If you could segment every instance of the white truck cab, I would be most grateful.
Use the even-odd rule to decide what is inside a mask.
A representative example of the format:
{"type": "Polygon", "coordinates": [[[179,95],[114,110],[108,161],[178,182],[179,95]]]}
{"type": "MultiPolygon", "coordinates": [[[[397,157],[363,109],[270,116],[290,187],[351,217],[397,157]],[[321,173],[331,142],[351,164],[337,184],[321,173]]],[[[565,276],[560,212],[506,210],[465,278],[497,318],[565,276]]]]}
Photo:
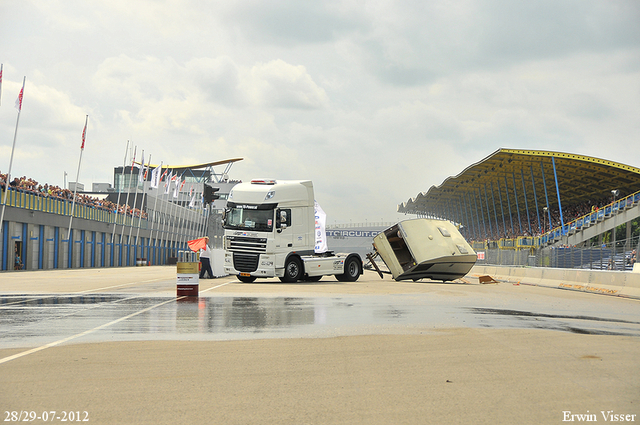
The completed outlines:
{"type": "Polygon", "coordinates": [[[286,181],[267,179],[255,179],[248,183],[241,183],[233,187],[229,195],[223,223],[225,231],[224,241],[225,257],[224,269],[226,273],[237,276],[242,282],[252,282],[258,278],[279,277],[281,281],[291,283],[299,280],[318,281],[325,275],[335,275],[339,281],[356,281],[362,273],[363,267],[362,260],[357,253],[335,254],[331,252],[316,252],[317,238],[326,236],[316,233],[316,220],[313,185],[310,180],[286,181]]]}

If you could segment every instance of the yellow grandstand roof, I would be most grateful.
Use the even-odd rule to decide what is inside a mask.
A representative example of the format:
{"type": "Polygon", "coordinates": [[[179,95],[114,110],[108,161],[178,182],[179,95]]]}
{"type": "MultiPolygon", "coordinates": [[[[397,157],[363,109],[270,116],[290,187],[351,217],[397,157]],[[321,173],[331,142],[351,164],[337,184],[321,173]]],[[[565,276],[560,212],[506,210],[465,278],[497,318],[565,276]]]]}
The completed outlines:
{"type": "Polygon", "coordinates": [[[556,175],[563,210],[570,206],[611,197],[611,190],[618,189],[621,197],[640,190],[640,168],[622,164],[612,161],[576,154],[549,151],[502,149],[498,150],[479,162],[468,167],[459,174],[444,180],[439,186],[435,186],[398,206],[398,212],[411,214],[432,215],[446,218],[446,213],[466,202],[472,203],[471,198],[477,196],[485,202],[485,197],[500,215],[501,206],[506,212],[510,206],[513,210],[517,204],[521,212],[525,210],[525,192],[529,209],[535,209],[534,194],[540,208],[545,205],[547,196],[550,209],[558,209],[558,197],[556,189],[556,175]]]}
{"type": "MultiPolygon", "coordinates": [[[[219,165],[228,164],[243,160],[243,158],[232,158],[234,159],[229,159],[199,164],[189,165],[182,165],[178,166],[168,165],[163,164],[163,168],[168,169],[178,170],[185,169],[200,169],[219,165]]],[[[161,164],[150,164],[149,167],[152,168],[158,167],[161,164]]],[[[140,162],[134,162],[135,164],[142,165],[140,162]]]]}

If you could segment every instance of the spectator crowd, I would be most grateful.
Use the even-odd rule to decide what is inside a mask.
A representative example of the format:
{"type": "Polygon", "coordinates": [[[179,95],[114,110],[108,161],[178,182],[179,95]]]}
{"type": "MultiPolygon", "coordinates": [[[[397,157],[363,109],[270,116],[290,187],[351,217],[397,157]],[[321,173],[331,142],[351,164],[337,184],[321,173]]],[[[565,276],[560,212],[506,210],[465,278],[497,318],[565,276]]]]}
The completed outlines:
{"type": "MultiPolygon", "coordinates": [[[[63,201],[72,202],[74,198],[74,193],[68,189],[64,189],[54,185],[45,184],[43,185],[32,179],[24,176],[19,178],[15,177],[9,183],[10,188],[19,192],[28,193],[43,197],[48,197],[58,199],[63,201]]],[[[77,205],[81,205],[110,212],[136,217],[147,218],[147,213],[136,208],[131,208],[128,204],[123,205],[117,204],[108,200],[76,193],[75,201],[77,205]]],[[[6,186],[7,175],[0,172],[0,186],[3,192],[6,186]]]]}
{"type": "MultiPolygon", "coordinates": [[[[520,218],[514,214],[513,219],[513,227],[511,227],[511,220],[506,214],[504,218],[506,226],[505,229],[502,222],[502,215],[498,212],[498,228],[496,229],[495,215],[491,212],[492,221],[491,222],[491,239],[497,240],[503,238],[512,239],[521,236],[540,236],[551,230],[561,226],[560,214],[558,210],[550,211],[549,215],[543,208],[539,208],[540,220],[539,222],[535,208],[527,215],[526,211],[520,214],[520,218]],[[522,223],[522,234],[520,231],[520,223],[522,223]]],[[[604,198],[594,201],[590,200],[586,202],[565,207],[563,205],[563,220],[565,224],[569,223],[590,213],[595,212],[612,203],[612,199],[608,198],[604,198]]],[[[489,234],[489,224],[487,223],[487,231],[489,234]]],[[[482,227],[482,220],[480,224],[482,227]]]]}

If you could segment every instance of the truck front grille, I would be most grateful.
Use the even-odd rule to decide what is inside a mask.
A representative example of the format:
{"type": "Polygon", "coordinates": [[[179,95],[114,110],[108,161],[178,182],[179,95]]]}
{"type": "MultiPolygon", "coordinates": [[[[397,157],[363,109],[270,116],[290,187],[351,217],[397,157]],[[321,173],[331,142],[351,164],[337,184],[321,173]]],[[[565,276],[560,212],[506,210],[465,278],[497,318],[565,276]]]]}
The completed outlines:
{"type": "Polygon", "coordinates": [[[259,254],[249,254],[233,253],[233,257],[234,267],[237,271],[244,272],[253,272],[257,270],[259,258],[259,254]]]}
{"type": "Polygon", "coordinates": [[[257,238],[238,236],[227,236],[228,246],[228,250],[237,253],[250,253],[254,254],[265,253],[267,248],[267,238],[257,238]]]}

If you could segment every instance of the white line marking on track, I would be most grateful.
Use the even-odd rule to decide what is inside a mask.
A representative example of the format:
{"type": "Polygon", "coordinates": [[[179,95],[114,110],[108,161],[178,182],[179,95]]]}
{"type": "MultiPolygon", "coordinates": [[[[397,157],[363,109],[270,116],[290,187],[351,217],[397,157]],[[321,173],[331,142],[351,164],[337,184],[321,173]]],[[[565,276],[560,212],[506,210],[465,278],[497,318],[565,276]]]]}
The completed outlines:
{"type": "Polygon", "coordinates": [[[76,292],[77,294],[81,294],[90,292],[103,290],[108,289],[116,288],[129,285],[137,284],[141,284],[159,281],[163,281],[168,279],[151,279],[151,280],[131,282],[129,283],[111,286],[105,287],[86,290],[84,291],[76,292]]]}
{"type": "MultiPolygon", "coordinates": [[[[0,364],[5,363],[18,358],[41,351],[45,349],[59,345],[69,341],[92,333],[108,327],[156,308],[175,301],[186,298],[186,296],[174,298],[149,307],[121,318],[74,335],[35,348],[0,359],[0,364]]],[[[228,282],[207,289],[200,292],[206,292],[226,285],[233,282],[228,282]]]]}
{"type": "Polygon", "coordinates": [[[46,296],[42,296],[24,299],[25,300],[16,301],[7,303],[0,306],[0,309],[17,304],[42,299],[52,298],[62,296],[70,296],[89,293],[103,290],[121,287],[130,285],[147,283],[167,280],[165,279],[153,279],[144,281],[137,282],[133,282],[117,285],[99,288],[91,289],[83,291],[76,292],[55,294],[46,296]]]}

